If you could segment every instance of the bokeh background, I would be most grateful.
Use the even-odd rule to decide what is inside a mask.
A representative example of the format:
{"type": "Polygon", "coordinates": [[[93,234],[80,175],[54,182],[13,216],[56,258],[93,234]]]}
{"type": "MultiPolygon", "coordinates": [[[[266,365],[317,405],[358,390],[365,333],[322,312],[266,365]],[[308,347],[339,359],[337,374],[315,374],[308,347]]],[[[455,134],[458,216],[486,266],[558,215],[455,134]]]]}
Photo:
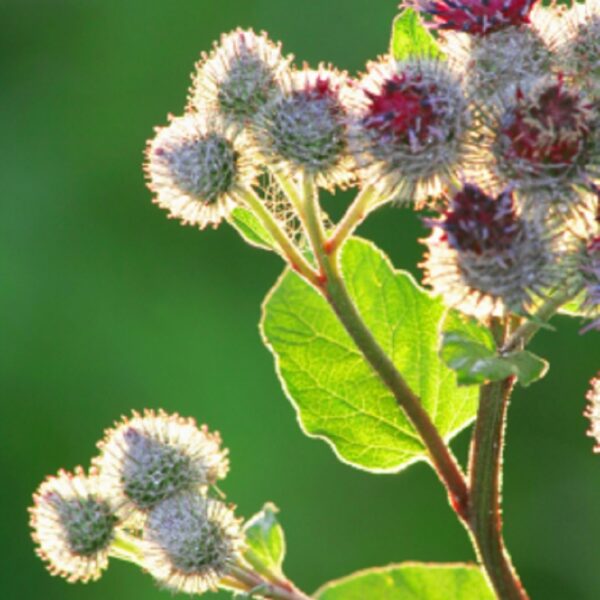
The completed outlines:
{"type": "MultiPolygon", "coordinates": [[[[169,220],[150,202],[141,171],[142,151],[154,125],[164,124],[167,112],[182,112],[193,63],[220,33],[241,25],[267,30],[301,61],[330,61],[354,73],[386,49],[395,0],[371,0],[0,0],[0,300],[1,340],[0,497],[0,598],[53,600],[162,599],[170,597],[133,566],[116,562],[99,583],[81,586],[50,577],[34,554],[25,513],[32,493],[46,474],[89,462],[104,428],[132,408],[159,407],[193,416],[221,431],[232,457],[233,469],[223,487],[242,515],[251,516],[268,499],[279,505],[289,547],[286,564],[289,575],[306,590],[361,568],[408,560],[454,561],[473,559],[467,536],[455,520],[432,471],[422,463],[399,475],[374,476],[338,463],[325,443],[303,437],[276,379],[271,356],[261,344],[257,328],[261,301],[282,268],[276,256],[247,247],[228,226],[202,233],[169,220]]],[[[548,377],[525,393],[519,389],[511,406],[505,481],[506,535],[515,560],[534,599],[595,600],[600,597],[600,456],[594,456],[582,413],[587,382],[598,367],[598,335],[578,336],[579,323],[559,318],[556,332],[543,332],[533,348],[553,363],[548,377]]],[[[415,272],[422,250],[417,240],[426,233],[411,212],[388,208],[374,215],[361,231],[388,251],[397,265],[415,272]]],[[[342,193],[327,201],[327,209],[336,215],[350,198],[342,193]]],[[[468,437],[463,433],[454,446],[465,457],[468,437]]]]}

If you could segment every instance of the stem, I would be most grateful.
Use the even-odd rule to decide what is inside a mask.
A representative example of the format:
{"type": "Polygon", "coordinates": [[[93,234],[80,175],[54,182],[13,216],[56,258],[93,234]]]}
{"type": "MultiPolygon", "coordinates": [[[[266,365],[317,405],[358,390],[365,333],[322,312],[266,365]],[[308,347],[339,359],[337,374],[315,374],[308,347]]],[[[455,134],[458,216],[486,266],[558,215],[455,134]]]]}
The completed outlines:
{"type": "Polygon", "coordinates": [[[255,595],[274,600],[311,600],[310,597],[299,590],[289,582],[272,583],[262,579],[260,575],[241,566],[242,565],[238,565],[231,568],[231,575],[233,579],[244,584],[248,594],[255,595]]]}
{"type": "Polygon", "coordinates": [[[466,481],[458,463],[421,404],[420,400],[412,391],[364,322],[349,294],[339,269],[337,257],[328,253],[325,249],[322,222],[319,212],[317,194],[311,179],[305,176],[303,183],[305,206],[306,227],[318,262],[322,272],[321,290],[350,336],[367,361],[389,389],[421,437],[434,467],[449,493],[451,505],[460,517],[465,521],[468,502],[468,491],[466,481]]]}
{"type": "Polygon", "coordinates": [[[143,567],[143,554],[139,546],[137,538],[130,535],[123,531],[119,531],[112,543],[110,549],[110,555],[118,559],[133,563],[139,566],[143,567]]]}
{"type": "Polygon", "coordinates": [[[369,209],[380,203],[375,201],[378,193],[374,186],[368,185],[360,191],[329,238],[325,243],[325,248],[328,253],[334,253],[352,234],[368,213],[369,209]]]}
{"type": "Polygon", "coordinates": [[[469,472],[470,488],[469,522],[479,557],[485,569],[490,582],[500,599],[505,600],[527,600],[528,596],[521,583],[511,562],[503,542],[501,507],[502,463],[506,414],[513,385],[513,378],[508,378],[502,381],[488,383],[481,387],[479,407],[472,441],[469,472]]]}
{"type": "Polygon", "coordinates": [[[278,244],[284,256],[293,268],[315,286],[319,286],[319,277],[318,275],[287,236],[271,213],[266,209],[262,200],[256,194],[253,189],[239,189],[236,194],[240,202],[247,204],[278,244]]]}
{"type": "Polygon", "coordinates": [[[535,314],[535,320],[528,320],[515,330],[506,343],[501,347],[501,353],[507,353],[524,347],[544,325],[565,303],[577,296],[583,287],[582,285],[574,289],[569,286],[565,286],[567,291],[557,293],[547,300],[538,310],[535,314]]]}

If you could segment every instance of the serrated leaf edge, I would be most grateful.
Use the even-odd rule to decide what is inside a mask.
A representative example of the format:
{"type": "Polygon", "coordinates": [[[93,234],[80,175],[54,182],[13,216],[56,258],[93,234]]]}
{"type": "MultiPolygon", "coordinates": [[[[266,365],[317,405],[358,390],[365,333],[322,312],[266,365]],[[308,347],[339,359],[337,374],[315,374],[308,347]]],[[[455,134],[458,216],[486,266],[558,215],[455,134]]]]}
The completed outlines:
{"type": "Polygon", "coordinates": [[[443,563],[429,562],[410,561],[401,563],[393,563],[389,565],[381,567],[374,567],[362,569],[353,573],[328,582],[316,590],[312,595],[317,600],[319,599],[321,595],[331,588],[345,583],[366,575],[375,574],[384,574],[390,571],[408,568],[420,567],[452,570],[453,569],[462,568],[478,571],[485,577],[480,567],[475,563],[443,563]]]}

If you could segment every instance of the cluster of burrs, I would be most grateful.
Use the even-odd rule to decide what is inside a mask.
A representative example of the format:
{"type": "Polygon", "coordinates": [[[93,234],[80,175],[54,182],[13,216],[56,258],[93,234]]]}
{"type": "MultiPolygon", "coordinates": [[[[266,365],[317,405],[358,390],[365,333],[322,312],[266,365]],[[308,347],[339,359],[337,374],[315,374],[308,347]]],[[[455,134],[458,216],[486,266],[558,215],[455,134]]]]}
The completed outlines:
{"type": "Polygon", "coordinates": [[[387,202],[440,212],[439,217],[424,220],[432,229],[424,262],[425,280],[450,305],[475,316],[530,313],[557,289],[588,290],[583,306],[600,327],[598,196],[597,179],[600,174],[600,1],[590,0],[569,10],[540,6],[533,0],[414,0],[413,4],[433,30],[442,53],[417,54],[396,60],[391,54],[369,63],[365,73],[355,78],[328,65],[294,67],[293,59],[265,35],[238,29],[226,35],[197,63],[185,115],[171,118],[148,144],[145,169],[156,203],[184,222],[201,228],[231,219],[237,206],[252,211],[260,221],[275,220],[289,240],[276,239],[275,246],[295,269],[293,248],[306,255],[290,225],[290,212],[302,221],[302,186],[308,179],[315,188],[359,187],[355,209],[350,208],[338,232],[347,236],[370,211],[387,202]],[[263,192],[266,177],[289,202],[275,205],[263,192]]]}
{"type": "Polygon", "coordinates": [[[198,594],[221,587],[241,590],[248,589],[248,565],[244,562],[245,538],[241,520],[235,517],[233,507],[223,502],[214,484],[226,476],[229,468],[228,451],[222,448],[219,434],[197,426],[194,420],[160,412],[146,411],[124,419],[109,430],[98,445],[100,452],[87,473],[80,466],[72,473],[62,471],[42,483],[34,496],[34,505],[30,511],[34,539],[38,546],[37,551],[52,573],[64,577],[70,582],[96,580],[107,567],[111,556],[137,563],[162,585],[170,589],[198,594]]]}

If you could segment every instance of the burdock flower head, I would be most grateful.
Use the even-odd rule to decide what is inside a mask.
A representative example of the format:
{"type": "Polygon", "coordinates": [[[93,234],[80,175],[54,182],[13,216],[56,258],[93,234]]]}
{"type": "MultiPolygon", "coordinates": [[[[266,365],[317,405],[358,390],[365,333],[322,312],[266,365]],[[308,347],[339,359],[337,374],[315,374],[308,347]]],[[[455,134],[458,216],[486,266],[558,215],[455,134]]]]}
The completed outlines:
{"type": "Polygon", "coordinates": [[[557,44],[559,25],[558,10],[536,6],[531,14],[531,23],[526,25],[516,25],[492,30],[483,35],[475,36],[455,31],[447,31],[440,37],[441,47],[452,65],[462,73],[470,96],[482,102],[488,102],[497,92],[550,71],[553,60],[552,50],[557,44]]]}
{"type": "Polygon", "coordinates": [[[208,225],[216,226],[235,206],[233,195],[237,190],[251,184],[255,176],[255,170],[250,159],[242,136],[235,137],[213,113],[189,113],[182,117],[171,117],[168,126],[156,129],[156,135],[147,145],[145,169],[148,179],[148,186],[155,195],[154,202],[184,223],[203,228],[208,225]]]}
{"type": "Polygon", "coordinates": [[[503,314],[507,311],[523,312],[527,310],[535,296],[540,296],[555,283],[557,258],[548,235],[537,222],[522,219],[516,212],[513,193],[507,189],[495,198],[488,195],[475,185],[467,184],[451,200],[449,207],[439,220],[431,220],[427,223],[433,227],[433,233],[426,241],[428,252],[424,264],[426,279],[436,292],[441,294],[448,305],[457,307],[464,312],[478,316],[503,314]]]}
{"type": "Polygon", "coordinates": [[[94,461],[99,470],[101,481],[111,505],[124,518],[133,517],[136,511],[148,511],[163,500],[183,491],[202,489],[213,484],[227,474],[229,466],[227,451],[221,448],[220,434],[209,432],[205,426],[198,428],[194,420],[160,412],[146,411],[142,414],[134,412],[131,419],[124,418],[115,428],[107,431],[105,439],[98,444],[102,454],[94,461]]]}
{"type": "Polygon", "coordinates": [[[70,582],[96,580],[108,565],[108,551],[114,536],[117,519],[100,491],[98,478],[94,473],[87,477],[80,467],[73,475],[61,470],[56,477],[50,477],[40,485],[34,497],[34,505],[30,510],[34,541],[39,545],[37,551],[38,555],[48,563],[48,568],[52,574],[64,577],[70,582]]]}
{"type": "Polygon", "coordinates": [[[283,74],[288,70],[291,57],[284,58],[281,53],[281,45],[272,43],[265,33],[258,35],[250,30],[239,29],[221,36],[220,44],[216,44],[211,55],[202,55],[202,60],[198,62],[189,104],[191,109],[220,115],[228,125],[233,125],[240,128],[252,121],[257,112],[278,89],[283,74]]]}
{"type": "Polygon", "coordinates": [[[569,185],[583,181],[587,170],[592,169],[597,161],[593,147],[593,132],[597,118],[593,106],[580,91],[567,85],[561,76],[547,76],[523,87],[519,86],[508,92],[503,99],[500,107],[485,116],[487,141],[482,144],[490,156],[483,156],[484,169],[490,168],[500,184],[512,183],[524,194],[531,192],[533,202],[540,201],[542,196],[560,196],[555,190],[567,190],[569,185]]]}
{"type": "Polygon", "coordinates": [[[345,104],[347,85],[346,74],[322,65],[316,71],[306,68],[291,73],[284,79],[281,89],[258,113],[253,130],[254,146],[267,163],[289,175],[306,174],[314,178],[317,185],[328,188],[347,185],[353,179],[353,162],[348,152],[347,125],[347,108],[345,104]]]}
{"type": "Polygon", "coordinates": [[[359,82],[354,97],[354,107],[350,137],[352,150],[363,180],[380,188],[381,193],[402,201],[424,201],[428,196],[439,195],[444,178],[453,178],[466,152],[466,133],[470,123],[470,115],[460,82],[444,62],[432,60],[395,61],[389,57],[368,65],[368,71],[359,82]]]}
{"type": "Polygon", "coordinates": [[[557,53],[563,67],[575,81],[585,89],[595,99],[600,99],[600,0],[587,0],[583,3],[574,2],[562,21],[563,42],[560,46],[557,53]]]}
{"type": "Polygon", "coordinates": [[[432,16],[434,27],[443,30],[453,30],[479,36],[483,36],[493,32],[513,26],[518,26],[529,22],[529,15],[534,5],[537,0],[415,0],[414,3],[418,9],[432,16]]]}
{"type": "Polygon", "coordinates": [[[597,376],[590,381],[590,388],[586,396],[588,402],[588,406],[584,414],[589,419],[591,427],[588,431],[588,435],[596,440],[596,445],[594,449],[595,452],[600,452],[600,372],[598,372],[597,376]]]}
{"type": "Polygon", "coordinates": [[[149,573],[167,588],[192,594],[201,594],[209,590],[215,590],[220,580],[228,575],[230,567],[239,557],[244,545],[244,537],[239,520],[235,518],[233,511],[222,502],[193,493],[184,493],[165,500],[152,509],[144,526],[143,537],[144,564],[149,573]]]}

